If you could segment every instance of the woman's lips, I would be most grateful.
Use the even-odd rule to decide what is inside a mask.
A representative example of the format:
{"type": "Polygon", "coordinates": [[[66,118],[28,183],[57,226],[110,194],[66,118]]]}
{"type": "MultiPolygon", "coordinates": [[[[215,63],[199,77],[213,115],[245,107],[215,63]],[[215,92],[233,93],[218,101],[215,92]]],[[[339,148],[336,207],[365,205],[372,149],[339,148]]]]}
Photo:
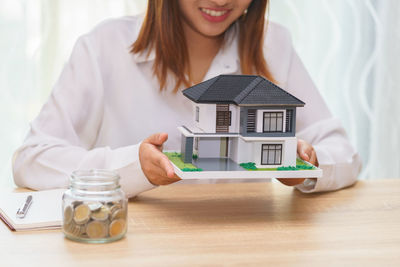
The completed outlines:
{"type": "Polygon", "coordinates": [[[218,10],[216,9],[204,8],[200,8],[201,13],[203,17],[207,20],[211,22],[221,22],[225,20],[228,17],[231,10],[225,9],[218,10]]]}

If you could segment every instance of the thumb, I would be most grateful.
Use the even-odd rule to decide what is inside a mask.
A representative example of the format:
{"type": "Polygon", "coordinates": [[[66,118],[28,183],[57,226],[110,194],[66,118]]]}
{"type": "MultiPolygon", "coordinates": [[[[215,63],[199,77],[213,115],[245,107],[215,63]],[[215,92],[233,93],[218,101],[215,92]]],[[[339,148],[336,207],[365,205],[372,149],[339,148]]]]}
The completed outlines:
{"type": "Polygon", "coordinates": [[[310,160],[310,156],[307,150],[307,145],[303,140],[299,140],[298,143],[297,152],[302,160],[308,161],[310,160]]]}
{"type": "Polygon", "coordinates": [[[306,161],[308,162],[310,161],[310,157],[305,151],[301,151],[301,153],[299,153],[301,159],[306,161]]]}
{"type": "Polygon", "coordinates": [[[166,133],[157,133],[152,135],[143,141],[152,144],[156,146],[160,146],[165,142],[166,142],[168,138],[168,134],[166,133]]]}

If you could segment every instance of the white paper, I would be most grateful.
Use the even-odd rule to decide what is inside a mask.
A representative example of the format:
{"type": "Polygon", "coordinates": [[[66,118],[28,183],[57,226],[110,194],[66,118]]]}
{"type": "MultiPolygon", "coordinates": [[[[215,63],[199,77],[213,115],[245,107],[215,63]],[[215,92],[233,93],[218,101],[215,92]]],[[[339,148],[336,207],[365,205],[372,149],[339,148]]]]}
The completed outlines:
{"type": "Polygon", "coordinates": [[[62,216],[62,196],[66,189],[56,189],[52,190],[39,191],[19,193],[8,192],[0,194],[0,214],[7,222],[11,227],[18,231],[19,230],[50,229],[61,228],[62,216]],[[33,201],[26,215],[23,219],[15,217],[18,208],[22,207],[28,195],[32,195],[33,201]]]}

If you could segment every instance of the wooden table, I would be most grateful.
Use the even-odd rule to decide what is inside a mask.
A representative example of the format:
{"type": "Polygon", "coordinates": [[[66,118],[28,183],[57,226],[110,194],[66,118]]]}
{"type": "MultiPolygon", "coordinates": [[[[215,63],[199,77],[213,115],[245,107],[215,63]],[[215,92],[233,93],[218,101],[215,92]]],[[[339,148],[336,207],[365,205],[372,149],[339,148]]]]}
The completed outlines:
{"type": "Polygon", "coordinates": [[[400,180],[359,181],[356,186],[336,192],[307,195],[280,184],[264,183],[201,185],[176,185],[159,188],[141,195],[129,203],[129,229],[126,238],[117,242],[108,244],[83,244],[66,240],[60,230],[23,232],[10,232],[4,224],[0,223],[0,242],[1,266],[135,266],[141,265],[154,266],[232,265],[296,265],[311,266],[339,265],[362,266],[366,265],[381,266],[400,266],[400,180]]]}

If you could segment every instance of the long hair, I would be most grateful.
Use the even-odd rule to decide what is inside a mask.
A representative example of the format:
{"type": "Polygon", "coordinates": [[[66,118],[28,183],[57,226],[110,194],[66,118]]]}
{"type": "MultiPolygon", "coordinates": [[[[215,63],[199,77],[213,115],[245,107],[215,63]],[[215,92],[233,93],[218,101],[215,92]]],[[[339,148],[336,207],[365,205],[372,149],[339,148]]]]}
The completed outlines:
{"type": "MultiPolygon", "coordinates": [[[[177,0],[148,0],[147,12],[140,32],[137,40],[133,43],[131,53],[150,53],[151,50],[155,49],[155,61],[153,66],[153,70],[159,82],[161,91],[166,85],[168,72],[170,72],[175,76],[176,82],[174,89],[175,93],[182,84],[188,87],[192,84],[188,72],[189,68],[188,51],[182,25],[180,11],[177,0]]],[[[253,0],[249,6],[246,13],[239,18],[239,51],[240,65],[242,74],[257,74],[263,76],[272,81],[274,80],[270,71],[264,58],[263,50],[265,15],[268,6],[269,0],[253,0]]]]}

